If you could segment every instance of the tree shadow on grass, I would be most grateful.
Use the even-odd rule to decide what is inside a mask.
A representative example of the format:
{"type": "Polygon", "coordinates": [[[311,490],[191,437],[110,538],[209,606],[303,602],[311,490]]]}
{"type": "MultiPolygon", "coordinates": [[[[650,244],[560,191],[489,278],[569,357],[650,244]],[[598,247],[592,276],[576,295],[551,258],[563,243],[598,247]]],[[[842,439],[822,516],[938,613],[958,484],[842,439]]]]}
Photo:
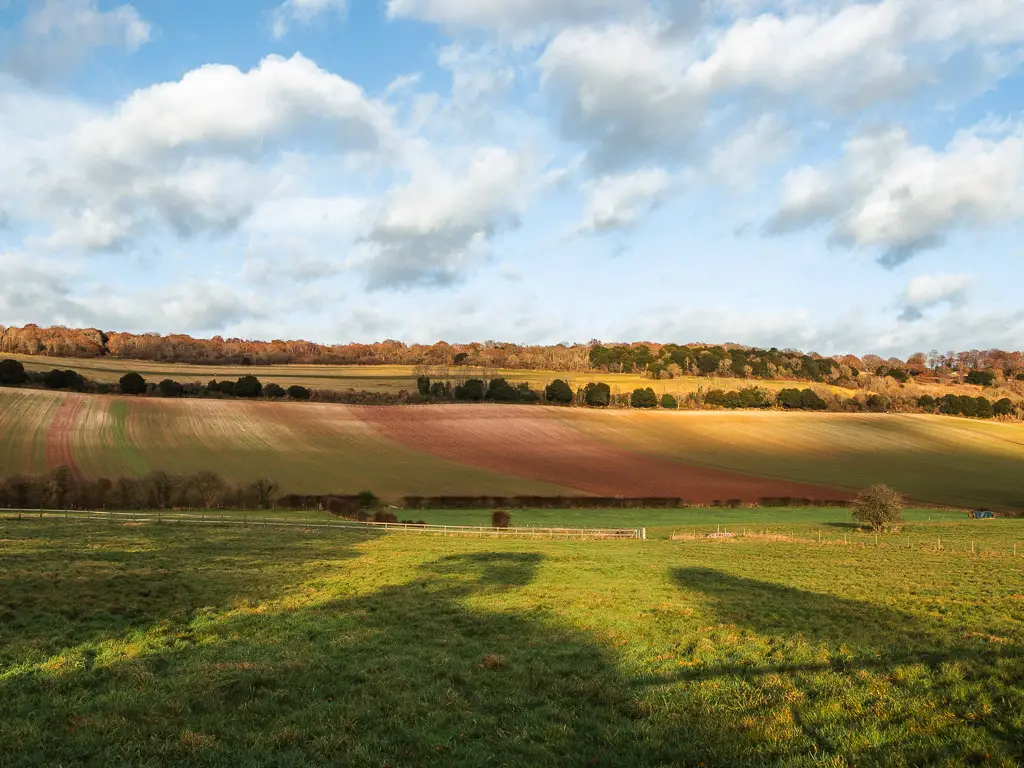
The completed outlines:
{"type": "Polygon", "coordinates": [[[582,633],[500,608],[508,592],[530,584],[542,557],[532,553],[490,553],[446,557],[422,566],[418,579],[350,599],[326,599],[295,610],[229,616],[202,628],[189,645],[165,649],[132,661],[56,675],[22,675],[0,680],[0,697],[11,704],[10,715],[0,722],[0,748],[18,745],[9,764],[19,766],[62,762],[66,765],[154,765],[180,762],[193,765],[522,766],[608,766],[665,764],[654,755],[669,746],[636,738],[644,716],[630,681],[621,675],[613,658],[582,633]]]}
{"type": "Polygon", "coordinates": [[[1024,678],[1024,646],[963,634],[939,622],[881,606],[742,577],[707,568],[677,568],[672,577],[683,590],[698,592],[724,625],[738,628],[748,634],[746,647],[739,640],[736,654],[720,653],[714,662],[690,667],[651,683],[724,681],[757,686],[768,680],[775,686],[781,678],[793,690],[792,716],[820,753],[840,755],[851,764],[968,764],[1000,755],[1005,759],[1024,758],[1024,696],[1016,681],[1024,678]],[[874,703],[874,711],[865,710],[865,703],[874,703]],[[846,697],[848,708],[836,707],[846,697]],[[862,738],[867,731],[875,731],[869,739],[862,738]]]}
{"type": "Polygon", "coordinates": [[[294,546],[288,548],[252,529],[189,528],[186,539],[176,527],[155,525],[98,527],[90,524],[53,527],[51,522],[27,531],[44,539],[44,545],[21,551],[13,546],[4,555],[0,578],[0,674],[9,664],[43,658],[69,648],[144,631],[157,624],[186,627],[200,611],[217,611],[242,603],[255,603],[275,596],[282,581],[308,573],[310,558],[348,559],[361,555],[355,546],[365,540],[355,536],[332,536],[330,540],[287,535],[294,546]],[[199,562],[198,567],[181,568],[185,558],[199,562]]]}

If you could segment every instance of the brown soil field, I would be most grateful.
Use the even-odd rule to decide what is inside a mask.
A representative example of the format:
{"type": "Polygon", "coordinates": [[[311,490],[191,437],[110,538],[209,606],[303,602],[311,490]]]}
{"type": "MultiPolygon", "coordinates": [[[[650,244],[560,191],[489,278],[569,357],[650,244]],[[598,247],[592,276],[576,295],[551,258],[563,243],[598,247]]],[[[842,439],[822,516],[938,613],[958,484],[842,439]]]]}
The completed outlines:
{"type": "Polygon", "coordinates": [[[68,394],[61,404],[52,420],[46,433],[45,448],[46,463],[49,467],[66,466],[74,476],[81,478],[82,472],[75,459],[73,448],[73,439],[78,418],[86,403],[87,395],[68,394]]]}
{"type": "Polygon", "coordinates": [[[464,464],[556,483],[601,496],[654,497],[679,497],[694,504],[731,499],[753,502],[763,497],[798,497],[828,499],[848,499],[850,491],[765,477],[718,470],[627,450],[577,431],[557,420],[555,410],[531,406],[500,406],[449,405],[426,407],[362,407],[358,413],[387,437],[410,448],[464,464]]]}

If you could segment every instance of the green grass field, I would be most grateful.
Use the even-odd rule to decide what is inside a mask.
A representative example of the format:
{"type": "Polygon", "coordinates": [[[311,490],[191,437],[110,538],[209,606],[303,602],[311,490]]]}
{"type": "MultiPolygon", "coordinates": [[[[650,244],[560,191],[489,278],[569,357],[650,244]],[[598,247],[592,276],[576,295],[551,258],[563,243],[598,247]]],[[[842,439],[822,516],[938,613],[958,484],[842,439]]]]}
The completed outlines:
{"type": "MultiPolygon", "coordinates": [[[[1018,765],[1024,756],[1024,557],[1011,558],[1006,545],[1024,541],[1024,524],[1014,520],[974,523],[933,513],[943,521],[909,521],[915,535],[978,540],[978,555],[962,549],[903,549],[893,541],[846,546],[761,540],[576,542],[308,532],[304,530],[14,521],[0,518],[0,762],[3,766],[74,765],[483,766],[1018,765]]],[[[793,536],[848,523],[846,511],[692,510],[701,524],[746,522],[793,536]]],[[[647,523],[675,523],[648,512],[647,523]]]]}

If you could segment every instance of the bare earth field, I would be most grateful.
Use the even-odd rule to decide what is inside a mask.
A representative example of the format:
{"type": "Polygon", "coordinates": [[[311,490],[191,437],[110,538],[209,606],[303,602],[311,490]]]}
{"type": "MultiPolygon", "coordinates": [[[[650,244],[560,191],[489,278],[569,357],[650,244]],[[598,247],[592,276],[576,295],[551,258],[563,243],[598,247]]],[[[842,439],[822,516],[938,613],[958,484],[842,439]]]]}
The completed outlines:
{"type": "Polygon", "coordinates": [[[695,504],[728,499],[755,501],[764,496],[843,498],[873,482],[886,482],[919,502],[969,507],[983,505],[1005,510],[1024,510],[1024,426],[935,416],[756,412],[679,412],[601,411],[513,405],[464,405],[380,407],[321,404],[130,398],[0,389],[0,473],[40,471],[63,463],[82,476],[113,476],[162,469],[179,473],[213,469],[236,481],[271,476],[288,492],[347,494],[368,488],[390,500],[406,495],[566,495],[679,496],[695,504]]]}

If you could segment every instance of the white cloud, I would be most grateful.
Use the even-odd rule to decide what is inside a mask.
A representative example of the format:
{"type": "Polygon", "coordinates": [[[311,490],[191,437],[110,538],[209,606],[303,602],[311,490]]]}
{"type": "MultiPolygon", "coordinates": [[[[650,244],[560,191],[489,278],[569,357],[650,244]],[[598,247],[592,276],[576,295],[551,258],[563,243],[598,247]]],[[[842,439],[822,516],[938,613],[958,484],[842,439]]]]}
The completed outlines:
{"type": "Polygon", "coordinates": [[[759,171],[766,166],[773,164],[795,148],[799,135],[778,115],[767,113],[742,126],[724,139],[712,152],[708,168],[716,179],[737,188],[747,187],[755,180],[759,171]]]}
{"type": "Polygon", "coordinates": [[[36,81],[66,72],[93,49],[108,47],[119,47],[133,52],[151,39],[151,28],[130,4],[121,5],[106,11],[100,11],[95,0],[43,0],[26,16],[22,26],[20,43],[12,51],[8,65],[16,74],[29,80],[36,81]]]}
{"type": "Polygon", "coordinates": [[[492,147],[475,151],[464,170],[454,171],[432,160],[425,160],[415,168],[409,183],[391,190],[354,262],[366,274],[370,288],[401,287],[419,284],[445,285],[457,282],[465,271],[487,255],[491,238],[504,230],[517,226],[536,184],[537,174],[527,157],[504,148],[492,147]]]}
{"type": "Polygon", "coordinates": [[[259,202],[275,195],[286,176],[274,166],[283,151],[298,141],[315,142],[337,157],[371,155],[398,156],[403,142],[392,125],[390,108],[367,98],[359,87],[322,69],[299,54],[287,59],[271,55],[247,73],[230,66],[209,65],[187,73],[180,81],[157,84],[137,91],[110,112],[100,113],[78,104],[43,96],[0,81],[0,140],[8,151],[0,155],[0,170],[7,181],[0,190],[0,207],[14,220],[51,230],[33,241],[49,247],[90,250],[120,250],[139,238],[154,236],[161,227],[180,239],[202,234],[222,235],[236,230],[259,202]]]}
{"type": "Polygon", "coordinates": [[[769,231],[785,231],[821,223],[830,227],[833,241],[852,247],[881,248],[880,263],[890,267],[901,264],[920,251],[942,245],[948,232],[961,227],[1010,222],[1024,215],[1024,124],[997,126],[1002,135],[992,135],[993,124],[985,123],[957,133],[943,151],[911,144],[905,129],[894,129],[848,141],[843,158],[832,167],[803,167],[786,175],[783,202],[768,226],[769,231]]]}
{"type": "MultiPolygon", "coordinates": [[[[642,16],[627,22],[565,28],[548,45],[538,62],[547,88],[560,107],[563,134],[592,146],[592,162],[601,167],[627,164],[643,157],[677,157],[699,145],[709,108],[725,97],[752,110],[780,110],[786,105],[802,105],[839,114],[898,98],[933,81],[955,53],[964,53],[984,61],[1003,56],[1001,47],[1024,44],[1024,5],[1014,0],[995,0],[966,4],[959,0],[884,0],[872,3],[837,3],[824,7],[789,3],[785,9],[769,7],[753,18],[733,17],[723,28],[710,21],[684,35],[668,20],[642,16]]],[[[981,67],[992,77],[1006,76],[1008,66],[981,67]]]]}
{"type": "Polygon", "coordinates": [[[665,198],[670,188],[671,178],[663,168],[646,168],[631,173],[615,175],[607,175],[586,183],[582,188],[587,196],[587,208],[578,227],[579,232],[598,231],[627,228],[632,225],[643,215],[659,205],[665,198]]]}
{"type": "Polygon", "coordinates": [[[511,87],[515,79],[515,70],[503,61],[495,51],[484,48],[471,51],[458,44],[452,44],[443,49],[438,58],[438,64],[452,73],[452,100],[459,109],[486,108],[486,102],[502,95],[511,87]]]}
{"type": "Polygon", "coordinates": [[[638,0],[388,0],[387,11],[390,18],[414,18],[455,29],[475,28],[495,31],[514,36],[537,34],[549,29],[568,24],[590,21],[641,8],[643,4],[638,0]]]}
{"type": "Polygon", "coordinates": [[[902,311],[899,319],[906,321],[914,321],[922,318],[924,311],[942,304],[948,304],[954,307],[961,307],[965,305],[968,292],[975,281],[974,275],[939,274],[919,276],[911,280],[906,289],[902,298],[902,311]]]}
{"type": "Polygon", "coordinates": [[[296,22],[303,24],[309,24],[318,16],[330,12],[344,14],[347,9],[347,0],[286,0],[274,10],[273,14],[272,33],[275,38],[279,39],[285,36],[291,23],[296,22]]]}

